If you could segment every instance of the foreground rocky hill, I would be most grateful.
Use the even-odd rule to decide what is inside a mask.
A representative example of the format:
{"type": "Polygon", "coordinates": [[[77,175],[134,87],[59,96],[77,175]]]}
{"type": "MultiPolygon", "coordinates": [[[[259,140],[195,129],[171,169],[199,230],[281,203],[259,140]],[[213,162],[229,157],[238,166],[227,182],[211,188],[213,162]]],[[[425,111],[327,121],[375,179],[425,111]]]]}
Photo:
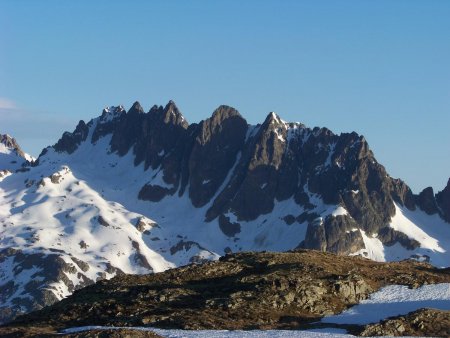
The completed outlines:
{"type": "MultiPolygon", "coordinates": [[[[101,281],[78,291],[54,305],[18,318],[4,330],[32,330],[38,327],[49,332],[67,328],[93,325],[112,326],[149,326],[163,328],[202,329],[262,329],[281,328],[285,329],[323,327],[328,324],[318,322],[323,316],[338,313],[368,297],[372,293],[385,285],[400,284],[414,288],[427,284],[450,282],[450,269],[436,269],[429,264],[412,261],[381,263],[357,257],[346,257],[314,251],[303,250],[286,253],[242,253],[227,255],[216,262],[188,266],[148,275],[124,275],[101,281]]],[[[339,325],[354,333],[367,332],[384,334],[389,331],[354,325],[339,325]]],[[[405,317],[403,326],[415,324],[405,317]]],[[[425,323],[420,334],[427,335],[425,323]]],[[[448,329],[446,322],[442,322],[442,330],[448,329]]],[[[440,312],[436,311],[436,318],[440,318],[440,312]]],[[[329,326],[340,327],[336,323],[329,326]]]]}
{"type": "MultiPolygon", "coordinates": [[[[353,132],[338,135],[326,128],[309,128],[302,124],[285,122],[275,113],[269,113],[261,124],[251,126],[233,107],[221,106],[205,121],[189,124],[171,100],[165,107],[155,105],[146,113],[137,101],[127,112],[122,106],[105,108],[101,115],[87,122],[80,121],[74,131],[64,133],[54,146],[47,147],[32,165],[25,161],[17,168],[0,177],[0,322],[5,322],[22,313],[36,310],[61,300],[80,288],[122,274],[144,274],[161,271],[195,262],[217,259],[226,253],[245,251],[284,251],[299,248],[315,249],[346,255],[359,255],[378,261],[393,261],[412,258],[439,266],[448,266],[450,259],[450,184],[436,195],[430,187],[416,196],[402,180],[392,178],[376,159],[364,137],[353,132]]],[[[13,153],[21,154],[18,145],[6,140],[13,153]]]]}

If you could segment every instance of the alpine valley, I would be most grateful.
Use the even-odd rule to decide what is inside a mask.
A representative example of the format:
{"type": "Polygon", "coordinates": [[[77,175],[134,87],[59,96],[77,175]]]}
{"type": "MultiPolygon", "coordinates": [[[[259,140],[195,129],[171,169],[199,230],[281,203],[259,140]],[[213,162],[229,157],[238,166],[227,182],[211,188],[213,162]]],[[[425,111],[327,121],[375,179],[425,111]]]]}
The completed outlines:
{"type": "Polygon", "coordinates": [[[56,303],[81,288],[118,275],[158,273],[176,267],[215,260],[227,254],[245,251],[265,251],[282,252],[303,249],[331,252],[343,256],[359,256],[383,263],[414,258],[416,264],[441,268],[450,266],[450,182],[437,194],[429,187],[416,196],[404,181],[391,177],[376,159],[364,137],[354,132],[337,135],[326,128],[310,128],[300,123],[285,122],[276,113],[270,113],[262,124],[250,125],[233,107],[221,106],[205,121],[189,124],[171,100],[166,106],[154,106],[146,113],[137,101],[127,112],[122,106],[105,108],[100,116],[87,122],[80,121],[73,132],[65,132],[55,145],[45,148],[36,160],[21,150],[16,141],[8,135],[1,135],[0,154],[0,322],[7,322],[22,314],[56,303]]]}

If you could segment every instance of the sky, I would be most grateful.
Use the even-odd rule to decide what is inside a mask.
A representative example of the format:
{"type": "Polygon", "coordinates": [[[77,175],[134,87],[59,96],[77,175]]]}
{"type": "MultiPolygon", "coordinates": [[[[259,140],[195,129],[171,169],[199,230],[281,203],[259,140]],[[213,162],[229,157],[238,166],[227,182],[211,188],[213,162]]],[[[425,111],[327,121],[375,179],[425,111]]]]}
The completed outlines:
{"type": "Polygon", "coordinates": [[[416,194],[429,185],[437,191],[444,188],[450,175],[450,0],[414,0],[268,1],[264,0],[198,1],[41,0],[0,0],[0,133],[8,133],[15,137],[25,151],[37,156],[44,147],[54,144],[65,130],[72,131],[80,119],[87,121],[99,115],[105,106],[122,104],[128,109],[137,99],[147,111],[154,104],[164,105],[172,98],[190,123],[210,117],[216,107],[222,104],[233,106],[252,124],[261,123],[269,112],[276,111],[284,120],[301,122],[310,127],[326,127],[337,133],[355,131],[365,136],[378,161],[384,165],[391,176],[403,178],[416,194]]]}

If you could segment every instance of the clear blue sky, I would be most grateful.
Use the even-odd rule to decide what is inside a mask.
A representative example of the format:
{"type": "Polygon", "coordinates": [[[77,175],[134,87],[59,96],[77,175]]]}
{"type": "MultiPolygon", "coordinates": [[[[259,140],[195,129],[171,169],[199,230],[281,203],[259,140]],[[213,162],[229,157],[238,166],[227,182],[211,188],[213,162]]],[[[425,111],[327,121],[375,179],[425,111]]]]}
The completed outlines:
{"type": "Polygon", "coordinates": [[[417,192],[429,185],[440,191],[450,176],[450,1],[425,0],[351,1],[120,1],[108,0],[84,1],[44,0],[40,1],[0,0],[0,132],[14,135],[27,151],[36,156],[45,145],[54,144],[64,130],[73,130],[79,119],[87,120],[98,115],[104,106],[122,104],[128,107],[138,99],[147,111],[154,104],[163,104],[173,98],[189,121],[196,122],[208,117],[219,104],[235,106],[250,123],[262,122],[268,112],[275,111],[285,120],[302,122],[309,126],[325,126],[336,132],[355,131],[365,135],[376,156],[392,176],[402,178],[417,192]]]}

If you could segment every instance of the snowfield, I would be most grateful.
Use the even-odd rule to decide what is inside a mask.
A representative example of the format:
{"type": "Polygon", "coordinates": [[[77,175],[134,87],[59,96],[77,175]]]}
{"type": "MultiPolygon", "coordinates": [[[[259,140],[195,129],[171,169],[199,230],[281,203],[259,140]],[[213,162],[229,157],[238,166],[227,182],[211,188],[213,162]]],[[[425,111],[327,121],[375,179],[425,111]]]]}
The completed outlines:
{"type": "MultiPolygon", "coordinates": [[[[345,330],[337,329],[323,329],[303,331],[289,330],[254,330],[248,331],[238,330],[234,331],[224,330],[194,330],[190,331],[186,330],[169,330],[149,328],[135,327],[133,329],[145,331],[151,331],[167,338],[220,338],[224,337],[229,338],[316,338],[328,338],[337,337],[341,338],[356,337],[352,335],[346,334],[345,330]]],[[[118,329],[113,327],[89,326],[84,327],[73,328],[62,331],[65,333],[72,333],[81,332],[94,329],[118,329]]]]}
{"type": "Polygon", "coordinates": [[[420,247],[412,251],[405,248],[398,243],[392,246],[385,246],[377,237],[370,237],[360,229],[364,242],[366,248],[354,253],[353,255],[362,255],[373,260],[382,262],[391,261],[397,261],[411,257],[421,261],[427,261],[436,266],[441,267],[448,267],[450,263],[450,224],[447,223],[437,215],[429,215],[419,209],[412,211],[395,203],[396,212],[390,223],[390,227],[405,234],[410,238],[420,242],[420,247]]]}

